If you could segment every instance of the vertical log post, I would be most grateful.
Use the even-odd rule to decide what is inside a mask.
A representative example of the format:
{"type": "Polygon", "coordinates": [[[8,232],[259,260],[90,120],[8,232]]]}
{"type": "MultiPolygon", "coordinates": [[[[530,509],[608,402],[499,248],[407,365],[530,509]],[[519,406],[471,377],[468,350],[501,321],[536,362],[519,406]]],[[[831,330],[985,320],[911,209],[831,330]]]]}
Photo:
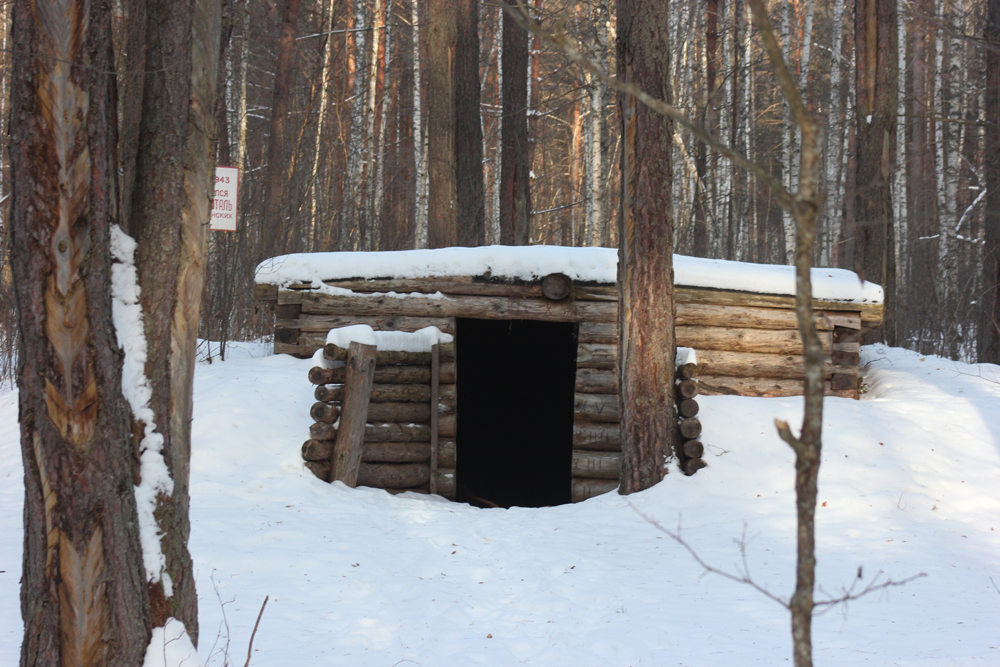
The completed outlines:
{"type": "Polygon", "coordinates": [[[349,345],[340,424],[330,460],[331,465],[330,482],[338,480],[351,487],[356,487],[361,461],[365,427],[367,421],[368,409],[376,362],[376,346],[353,342],[349,345]]]}
{"type": "Polygon", "coordinates": [[[439,376],[439,344],[434,344],[432,348],[431,365],[431,395],[430,399],[431,413],[431,433],[430,483],[429,491],[432,495],[437,493],[438,445],[438,427],[440,387],[439,376]]]}

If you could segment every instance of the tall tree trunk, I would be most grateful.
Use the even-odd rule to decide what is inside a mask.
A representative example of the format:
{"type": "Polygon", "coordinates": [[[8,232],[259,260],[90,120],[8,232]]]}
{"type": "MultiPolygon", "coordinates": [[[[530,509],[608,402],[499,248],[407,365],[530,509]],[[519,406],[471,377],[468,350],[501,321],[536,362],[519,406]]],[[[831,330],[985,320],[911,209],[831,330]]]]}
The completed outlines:
{"type": "Polygon", "coordinates": [[[323,48],[323,56],[319,74],[320,82],[320,100],[319,104],[310,181],[310,249],[315,252],[319,243],[319,226],[317,217],[318,195],[319,187],[318,176],[325,117],[328,103],[329,71],[334,37],[332,33],[335,0],[329,0],[324,12],[325,18],[323,23],[325,35],[325,42],[323,48]]]}
{"type": "Polygon", "coordinates": [[[454,78],[457,38],[457,17],[452,3],[445,0],[429,0],[427,10],[428,92],[428,162],[429,184],[428,223],[428,246],[432,248],[456,246],[458,242],[458,217],[455,140],[456,112],[454,78]]]}
{"type": "Polygon", "coordinates": [[[1000,0],[988,0],[984,38],[989,47],[985,53],[986,88],[985,93],[985,112],[986,120],[983,139],[985,160],[984,178],[987,194],[984,208],[985,240],[982,280],[983,290],[983,306],[979,350],[979,362],[1000,364],[1000,52],[1000,0]]]}
{"type": "Polygon", "coordinates": [[[283,237],[291,231],[284,229],[284,195],[286,188],[286,165],[285,161],[286,133],[285,128],[291,105],[291,87],[293,82],[296,53],[296,41],[299,0],[285,0],[279,37],[269,137],[263,220],[264,240],[262,252],[280,254],[285,248],[283,237]]]}
{"type": "MultiPolygon", "coordinates": [[[[619,493],[627,494],[650,487],[662,479],[676,439],[673,408],[673,396],[675,352],[673,286],[673,230],[670,151],[673,122],[636,103],[634,98],[620,96],[623,141],[619,265],[619,368],[621,395],[622,472],[619,493]]],[[[668,31],[669,3],[662,0],[618,0],[618,77],[669,103],[670,45],[668,31]]]]}
{"type": "Polygon", "coordinates": [[[427,232],[427,179],[426,144],[422,116],[421,40],[420,21],[420,0],[412,0],[411,8],[413,77],[413,146],[416,184],[414,220],[415,220],[414,242],[415,248],[426,248],[428,243],[427,232]]]}
{"type": "Polygon", "coordinates": [[[359,230],[362,241],[361,248],[368,251],[378,250],[376,246],[380,237],[380,203],[375,202],[375,193],[378,188],[377,183],[376,167],[377,141],[375,136],[377,120],[376,110],[378,94],[378,77],[380,70],[385,64],[385,60],[378,57],[382,44],[382,26],[385,21],[382,0],[375,0],[371,23],[372,27],[371,39],[369,43],[367,89],[365,109],[366,128],[365,135],[366,158],[362,178],[365,185],[365,194],[363,208],[363,229],[359,230]]]}
{"type": "MultiPolygon", "coordinates": [[[[719,0],[707,0],[705,19],[705,83],[704,96],[699,105],[699,124],[709,132],[713,132],[713,100],[716,82],[716,71],[718,67],[718,24],[719,0]]],[[[708,257],[709,228],[708,223],[707,163],[708,147],[697,141],[695,162],[696,172],[695,178],[693,254],[700,257],[708,257]]]]}
{"type": "Polygon", "coordinates": [[[856,256],[857,272],[862,278],[882,285],[886,295],[886,315],[881,332],[871,337],[895,343],[895,283],[894,256],[890,257],[894,236],[891,180],[895,165],[896,115],[898,90],[897,7],[895,0],[855,0],[856,122],[858,141],[856,181],[856,256]]]}
{"type": "Polygon", "coordinates": [[[531,217],[530,168],[527,159],[528,144],[527,121],[528,35],[506,12],[503,19],[502,85],[501,162],[500,219],[501,243],[508,245],[525,245],[529,243],[531,217]]]}
{"type": "Polygon", "coordinates": [[[150,637],[150,610],[133,488],[137,474],[127,404],[121,389],[121,359],[112,323],[110,233],[117,220],[117,140],[112,50],[109,4],[85,1],[54,3],[19,0],[14,4],[11,131],[12,197],[11,253],[19,332],[18,389],[25,492],[23,568],[21,598],[24,631],[21,666],[108,665],[130,667],[141,663],[150,637]]]}
{"type": "Polygon", "coordinates": [[[456,198],[457,210],[457,243],[462,246],[482,246],[486,240],[485,190],[483,168],[483,142],[480,103],[481,94],[479,64],[480,57],[479,22],[479,3],[475,0],[459,0],[455,7],[457,25],[454,76],[455,125],[454,130],[456,198]]]}
{"type": "MultiPolygon", "coordinates": [[[[147,347],[146,373],[152,393],[149,405],[154,416],[156,433],[163,438],[162,451],[173,485],[173,493],[155,496],[155,511],[165,561],[163,577],[150,588],[154,625],[161,625],[171,616],[183,622],[193,640],[197,641],[197,601],[187,540],[190,529],[188,517],[188,486],[193,375],[206,253],[215,153],[215,100],[220,21],[219,4],[213,0],[153,0],[147,7],[147,72],[143,98],[143,115],[140,129],[135,194],[132,204],[132,230],[138,244],[136,258],[147,347]]],[[[147,433],[153,425],[146,419],[147,433]]]]}

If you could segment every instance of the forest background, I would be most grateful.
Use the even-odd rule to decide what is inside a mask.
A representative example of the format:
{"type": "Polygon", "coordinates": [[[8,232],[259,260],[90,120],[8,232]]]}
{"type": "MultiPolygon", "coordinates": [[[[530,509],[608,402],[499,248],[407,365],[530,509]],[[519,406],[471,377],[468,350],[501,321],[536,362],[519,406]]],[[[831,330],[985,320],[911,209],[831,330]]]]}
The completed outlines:
{"type": "MultiPolygon", "coordinates": [[[[478,118],[479,132],[460,137],[457,159],[478,182],[475,163],[481,163],[480,218],[455,240],[464,245],[507,243],[616,246],[621,141],[616,94],[561,53],[518,28],[491,2],[423,0],[223,0],[217,165],[241,168],[238,231],[211,233],[200,337],[224,342],[270,334],[271,315],[253,299],[253,270],[262,259],[289,252],[341,250],[397,250],[437,245],[427,222],[435,216],[429,135],[445,121],[433,79],[446,67],[427,49],[447,12],[460,42],[480,58],[453,62],[478,89],[479,107],[474,88],[454,88],[455,110],[478,118]],[[512,240],[501,219],[520,206],[525,223],[512,240]],[[509,154],[518,152],[528,174],[512,175],[509,154]],[[511,185],[515,177],[527,183],[527,194],[511,185]]],[[[891,344],[968,361],[997,361],[985,350],[998,234],[987,186],[998,169],[998,0],[932,0],[856,3],[872,12],[892,9],[898,63],[879,72],[879,90],[858,66],[855,38],[867,19],[842,0],[776,0],[768,4],[784,53],[810,107],[825,122],[824,167],[825,205],[820,217],[815,264],[862,270],[858,241],[867,231],[859,219],[858,155],[870,116],[858,116],[858,76],[896,114],[885,126],[895,139],[883,161],[888,188],[887,261],[895,275],[889,302],[891,327],[882,333],[891,344]]],[[[798,178],[798,135],[760,45],[746,0],[674,0],[668,76],[672,103],[732,149],[763,166],[793,191],[798,178]]],[[[677,125],[671,156],[675,249],[681,254],[775,264],[790,263],[795,227],[763,183],[706,147],[677,125]]],[[[142,2],[114,0],[122,201],[131,201],[143,54],[141,50],[142,2]]],[[[617,35],[614,0],[530,0],[532,14],[546,29],[565,32],[598,67],[614,73],[617,35]]],[[[9,155],[4,149],[0,174],[0,298],[13,305],[9,256],[9,155]]],[[[10,105],[10,2],[0,5],[0,115],[6,128],[10,105]]],[[[12,378],[17,350],[16,319],[12,305],[0,308],[0,377],[12,378]]]]}

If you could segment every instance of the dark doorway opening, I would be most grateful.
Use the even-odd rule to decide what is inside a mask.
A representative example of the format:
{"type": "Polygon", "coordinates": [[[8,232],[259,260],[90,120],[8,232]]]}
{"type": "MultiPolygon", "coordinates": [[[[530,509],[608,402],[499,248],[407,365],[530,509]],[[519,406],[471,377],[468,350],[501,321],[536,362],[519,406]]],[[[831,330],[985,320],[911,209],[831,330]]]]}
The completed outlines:
{"type": "Polygon", "coordinates": [[[487,505],[537,507],[569,503],[571,498],[572,433],[578,326],[574,323],[560,323],[519,320],[495,321],[489,320],[457,319],[457,476],[459,499],[487,505]]]}

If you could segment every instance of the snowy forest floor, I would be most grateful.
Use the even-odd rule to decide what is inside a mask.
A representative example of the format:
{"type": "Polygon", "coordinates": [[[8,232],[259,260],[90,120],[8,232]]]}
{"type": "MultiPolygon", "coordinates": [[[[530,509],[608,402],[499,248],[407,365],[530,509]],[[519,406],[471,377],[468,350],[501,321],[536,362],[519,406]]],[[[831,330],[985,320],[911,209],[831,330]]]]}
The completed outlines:
{"type": "MultiPolygon", "coordinates": [[[[674,530],[682,520],[684,537],[709,564],[736,573],[742,568],[739,541],[746,529],[746,563],[755,581],[784,597],[794,586],[793,452],[775,434],[774,417],[801,422],[801,398],[700,397],[708,467],[689,479],[675,470],[658,486],[627,499],[611,493],[579,504],[539,509],[481,509],[424,496],[323,484],[302,466],[299,449],[308,432],[312,387],[305,379],[311,361],[269,355],[264,346],[241,345],[225,363],[199,364],[196,372],[191,475],[191,544],[200,598],[200,657],[209,665],[223,665],[226,643],[233,664],[242,663],[261,602],[270,595],[254,644],[253,667],[518,665],[771,665],[791,663],[790,632],[787,611],[745,585],[703,573],[684,549],[639,516],[637,509],[674,530]]],[[[1000,367],[968,365],[876,345],[863,350],[862,369],[868,391],[862,400],[826,399],[817,524],[819,597],[836,596],[857,577],[899,580],[923,572],[928,576],[835,608],[813,622],[816,665],[999,665],[1000,651],[1000,367]]],[[[19,608],[23,490],[15,392],[0,391],[0,666],[17,664],[22,631],[19,608]]]]}

